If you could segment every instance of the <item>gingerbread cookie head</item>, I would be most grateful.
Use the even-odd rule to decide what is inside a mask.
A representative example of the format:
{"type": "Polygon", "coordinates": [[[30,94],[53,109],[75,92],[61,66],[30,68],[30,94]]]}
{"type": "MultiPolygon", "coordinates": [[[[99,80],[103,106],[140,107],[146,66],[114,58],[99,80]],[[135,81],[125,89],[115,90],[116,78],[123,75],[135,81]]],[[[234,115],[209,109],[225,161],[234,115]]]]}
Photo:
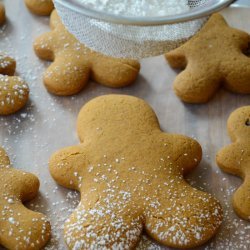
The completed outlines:
{"type": "Polygon", "coordinates": [[[45,16],[49,16],[52,11],[53,11],[54,7],[53,0],[25,0],[25,3],[28,9],[33,13],[37,15],[45,16]]]}
{"type": "Polygon", "coordinates": [[[154,239],[167,246],[184,248],[197,246],[205,242],[214,235],[222,221],[222,212],[220,204],[211,195],[198,190],[192,187],[183,179],[183,175],[189,172],[198,165],[201,159],[201,147],[197,142],[185,136],[164,133],[160,130],[157,118],[152,109],[142,100],[135,97],[122,95],[109,95],[96,98],[83,107],[78,117],[77,128],[81,144],[63,149],[55,153],[50,160],[50,173],[60,185],[81,191],[81,200],[79,205],[67,221],[65,225],[65,241],[70,249],[131,249],[136,246],[144,229],[154,239]]]}
{"type": "Polygon", "coordinates": [[[0,245],[1,245],[8,249],[41,249],[48,241],[50,237],[50,225],[45,216],[37,212],[34,212],[26,208],[22,203],[33,199],[37,195],[39,187],[39,181],[35,175],[14,169],[10,165],[10,161],[4,150],[0,147],[0,187],[1,191],[0,196],[0,245]]]}
{"type": "Polygon", "coordinates": [[[16,65],[15,61],[11,58],[7,56],[2,54],[1,56],[0,54],[0,115],[7,115],[12,114],[18,111],[22,108],[24,107],[28,100],[29,96],[29,88],[25,81],[21,79],[22,78],[15,76],[11,76],[14,74],[16,65]]]}
{"type": "Polygon", "coordinates": [[[230,90],[237,93],[250,94],[250,58],[243,54],[247,51],[250,41],[250,35],[242,31],[229,27],[223,17],[219,14],[214,14],[197,34],[182,46],[166,54],[166,58],[172,68],[185,69],[176,78],[174,85],[175,92],[180,99],[189,103],[202,103],[206,102],[212,98],[217,90],[221,85],[230,90]]]}
{"type": "Polygon", "coordinates": [[[68,32],[62,23],[56,11],[54,11],[51,16],[51,25],[52,31],[47,33],[36,39],[34,45],[34,49],[38,57],[42,59],[54,61],[44,74],[44,83],[48,90],[50,92],[57,95],[70,95],[75,94],[82,90],[89,80],[90,78],[99,83],[111,87],[122,87],[132,84],[136,79],[139,72],[140,66],[137,61],[126,59],[118,59],[109,57],[93,51],[89,49],[82,44],[72,35],[68,32]]]}
{"type": "Polygon", "coordinates": [[[4,22],[5,24],[6,19],[5,12],[5,8],[3,4],[1,2],[0,4],[0,24],[1,26],[4,22]]]}
{"type": "Polygon", "coordinates": [[[228,131],[232,141],[232,144],[223,148],[223,149],[218,152],[216,160],[220,168],[226,172],[239,176],[244,179],[243,183],[240,187],[235,193],[233,197],[233,206],[237,214],[243,219],[250,220],[250,106],[246,106],[238,109],[233,112],[230,116],[228,120],[228,131]]]}

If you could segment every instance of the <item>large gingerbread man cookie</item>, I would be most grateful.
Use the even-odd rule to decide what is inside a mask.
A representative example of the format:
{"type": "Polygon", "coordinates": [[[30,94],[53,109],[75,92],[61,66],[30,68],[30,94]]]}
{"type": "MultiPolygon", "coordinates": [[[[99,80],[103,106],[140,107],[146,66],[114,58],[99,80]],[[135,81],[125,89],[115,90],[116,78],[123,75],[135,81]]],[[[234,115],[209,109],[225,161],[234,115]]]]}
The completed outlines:
{"type": "Polygon", "coordinates": [[[174,83],[174,88],[175,92],[180,99],[189,103],[202,103],[206,102],[212,98],[219,87],[223,85],[226,88],[237,93],[250,94],[250,58],[243,54],[247,51],[250,41],[250,35],[242,31],[229,27],[223,17],[219,14],[214,14],[203,27],[195,36],[182,46],[166,54],[166,57],[169,63],[173,68],[184,69],[177,77],[174,83]]]}
{"type": "Polygon", "coordinates": [[[35,40],[34,49],[37,55],[42,59],[54,61],[45,73],[44,78],[44,84],[51,93],[58,95],[70,95],[75,94],[82,90],[89,80],[90,78],[99,83],[111,87],[122,87],[133,83],[136,79],[139,72],[140,66],[138,62],[133,60],[112,58],[93,51],[89,49],[82,44],[72,35],[68,32],[62,23],[56,11],[54,11],[51,16],[51,25],[52,31],[47,33],[35,40]]]}
{"type": "Polygon", "coordinates": [[[0,54],[0,115],[9,115],[14,113],[18,111],[25,106],[28,100],[29,96],[29,88],[26,82],[21,78],[17,76],[12,76],[15,72],[16,64],[15,60],[3,54],[0,54]]]}
{"type": "Polygon", "coordinates": [[[229,134],[233,143],[219,151],[217,155],[217,162],[220,168],[226,172],[239,176],[244,179],[243,183],[240,187],[235,193],[233,197],[233,206],[237,214],[243,219],[250,220],[250,106],[246,106],[238,109],[233,112],[229,117],[227,125],[229,134]]]}
{"type": "Polygon", "coordinates": [[[34,212],[26,208],[22,203],[33,199],[37,195],[39,187],[39,181],[35,175],[11,168],[9,159],[4,150],[0,147],[0,225],[0,245],[1,245],[8,249],[17,250],[24,250],[41,249],[48,241],[50,237],[50,225],[45,216],[37,212],[34,212]]]}
{"type": "Polygon", "coordinates": [[[53,10],[54,9],[54,5],[52,0],[25,0],[25,3],[28,9],[33,13],[37,15],[45,16],[49,16],[53,10]]]}
{"type": "Polygon", "coordinates": [[[119,95],[108,95],[96,98],[84,106],[80,112],[78,119],[77,128],[81,144],[60,150],[52,156],[49,163],[51,175],[61,185],[68,188],[79,190],[81,194],[81,201],[77,208],[66,222],[64,231],[66,244],[71,249],[133,249],[139,241],[143,229],[154,239],[160,243],[172,247],[187,248],[200,245],[210,239],[216,232],[222,221],[222,210],[218,201],[211,195],[193,188],[183,179],[183,175],[192,171],[200,162],[202,153],[200,145],[195,141],[185,136],[174,134],[163,133],[160,129],[156,115],[150,107],[142,100],[131,96],[119,95]]]}

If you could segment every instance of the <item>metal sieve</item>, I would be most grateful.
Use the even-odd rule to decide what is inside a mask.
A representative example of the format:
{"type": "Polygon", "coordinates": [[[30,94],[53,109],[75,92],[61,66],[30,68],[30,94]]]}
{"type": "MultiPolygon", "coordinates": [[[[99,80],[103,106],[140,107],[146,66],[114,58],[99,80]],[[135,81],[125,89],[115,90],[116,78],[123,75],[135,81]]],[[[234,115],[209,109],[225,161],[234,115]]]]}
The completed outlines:
{"type": "MultiPolygon", "coordinates": [[[[189,10],[183,13],[179,14],[165,16],[135,17],[116,15],[93,9],[88,7],[76,0],[54,0],[55,6],[62,21],[66,27],[77,39],[88,47],[94,50],[110,56],[117,57],[133,58],[138,59],[153,56],[160,55],[169,51],[181,45],[195,34],[204,24],[212,13],[216,12],[226,7],[231,4],[234,0],[188,0],[189,10]]],[[[234,5],[243,5],[247,0],[240,0],[234,5]]]]}

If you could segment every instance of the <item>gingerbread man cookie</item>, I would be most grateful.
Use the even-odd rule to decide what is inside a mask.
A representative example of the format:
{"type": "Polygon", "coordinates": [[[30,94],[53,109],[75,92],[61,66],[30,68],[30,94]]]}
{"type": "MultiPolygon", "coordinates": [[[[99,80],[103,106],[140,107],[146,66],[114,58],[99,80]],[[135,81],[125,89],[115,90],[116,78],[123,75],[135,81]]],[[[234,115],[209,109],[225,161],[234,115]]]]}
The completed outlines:
{"type": "Polygon", "coordinates": [[[54,9],[54,5],[52,0],[25,0],[25,3],[28,9],[33,13],[37,15],[45,16],[49,16],[53,10],[54,9]]]}
{"type": "Polygon", "coordinates": [[[77,208],[66,222],[64,231],[66,244],[71,249],[133,249],[139,241],[143,229],[154,239],[160,243],[170,247],[187,248],[201,245],[212,237],[216,232],[222,221],[222,210],[218,201],[211,195],[193,188],[183,179],[183,175],[192,171],[200,162],[202,153],[200,145],[195,141],[185,136],[174,134],[163,133],[160,129],[156,115],[150,107],[142,100],[135,97],[122,95],[108,95],[96,98],[84,106],[80,112],[78,119],[77,128],[81,144],[60,150],[52,156],[49,163],[51,175],[61,186],[81,191],[81,201],[77,208]]]}
{"type": "Polygon", "coordinates": [[[4,150],[0,147],[0,187],[1,191],[0,196],[0,245],[1,245],[8,249],[18,249],[22,250],[41,249],[48,241],[50,237],[50,225],[44,215],[37,212],[34,212],[26,208],[22,203],[33,199],[37,195],[39,187],[39,181],[35,175],[11,168],[9,159],[4,150]]]}
{"type": "Polygon", "coordinates": [[[1,25],[5,22],[6,18],[5,13],[5,8],[3,4],[1,2],[0,5],[0,25],[1,25]]]}
{"type": "Polygon", "coordinates": [[[25,81],[20,78],[21,77],[13,76],[13,75],[15,71],[16,63],[13,59],[1,53],[0,58],[0,115],[7,115],[12,114],[18,111],[22,108],[24,107],[28,100],[29,96],[29,88],[25,81]]]}
{"type": "Polygon", "coordinates": [[[219,14],[214,14],[197,34],[182,46],[166,54],[166,59],[173,68],[184,69],[184,71],[178,75],[174,83],[174,90],[178,97],[185,102],[192,103],[205,103],[213,97],[218,88],[222,85],[229,90],[233,92],[245,94],[250,94],[250,58],[243,53],[247,51],[250,41],[250,35],[242,31],[229,27],[223,17],[219,14]]]}
{"type": "Polygon", "coordinates": [[[240,187],[235,193],[233,197],[233,206],[237,214],[243,219],[250,220],[250,106],[246,106],[238,109],[233,112],[230,116],[227,124],[229,136],[230,136],[233,143],[230,145],[225,147],[218,152],[216,159],[219,166],[223,171],[239,176],[244,179],[243,183],[240,187]]]}
{"type": "Polygon", "coordinates": [[[140,66],[138,62],[133,60],[112,58],[90,50],[82,44],[72,35],[68,32],[62,23],[56,11],[54,11],[51,16],[51,25],[52,31],[45,34],[40,37],[35,41],[34,48],[37,55],[42,59],[54,61],[45,73],[44,80],[45,85],[50,92],[57,95],[70,95],[75,94],[82,90],[89,80],[90,78],[99,83],[111,87],[122,87],[133,83],[136,79],[139,72],[140,66]]]}

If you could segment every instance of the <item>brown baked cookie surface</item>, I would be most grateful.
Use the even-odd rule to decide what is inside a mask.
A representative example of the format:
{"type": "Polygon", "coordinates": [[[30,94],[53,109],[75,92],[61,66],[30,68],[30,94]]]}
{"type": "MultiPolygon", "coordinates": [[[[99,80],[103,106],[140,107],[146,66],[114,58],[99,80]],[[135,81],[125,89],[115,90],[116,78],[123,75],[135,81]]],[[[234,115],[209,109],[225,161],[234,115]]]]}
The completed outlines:
{"type": "Polygon", "coordinates": [[[78,116],[77,129],[81,144],[60,150],[51,157],[49,164],[51,175],[62,186],[80,191],[81,195],[81,200],[77,208],[66,222],[64,232],[65,242],[70,249],[134,249],[140,239],[143,229],[156,241],[167,246],[181,248],[188,248],[198,246],[209,240],[217,231],[222,221],[222,210],[218,201],[211,195],[191,187],[182,177],[192,171],[200,162],[202,155],[201,147],[195,140],[181,135],[164,133],[160,130],[159,123],[154,112],[148,104],[142,100],[135,97],[123,95],[108,95],[93,99],[82,108],[78,116]]]}
{"type": "Polygon", "coordinates": [[[49,92],[58,95],[71,95],[80,92],[91,78],[98,83],[111,87],[122,87],[132,84],[136,79],[140,69],[140,64],[136,61],[128,59],[122,59],[112,58],[93,51],[89,49],[82,44],[72,35],[68,32],[62,23],[56,11],[54,11],[51,16],[51,27],[52,31],[47,33],[36,39],[34,43],[34,49],[38,57],[42,59],[54,61],[44,74],[44,83],[49,92]]]}
{"type": "Polygon", "coordinates": [[[27,7],[31,12],[37,15],[45,16],[49,16],[53,10],[54,9],[54,5],[52,0],[24,0],[27,7]]]}
{"type": "Polygon", "coordinates": [[[243,183],[235,193],[233,197],[233,206],[237,214],[242,218],[250,221],[250,106],[246,106],[238,109],[233,112],[230,116],[227,124],[229,136],[231,137],[232,143],[224,148],[218,152],[216,159],[219,166],[223,171],[236,175],[244,179],[243,183]]]}
{"type": "Polygon", "coordinates": [[[47,243],[50,238],[50,224],[44,215],[37,212],[34,212],[25,207],[22,203],[33,199],[37,195],[39,187],[39,181],[37,177],[32,174],[15,169],[11,167],[9,159],[4,150],[0,147],[0,190],[1,188],[0,197],[0,245],[12,250],[17,249],[23,250],[40,249],[47,243]]]}
{"type": "Polygon", "coordinates": [[[0,54],[0,115],[7,115],[12,114],[18,111],[25,106],[28,100],[29,96],[29,88],[27,84],[24,80],[17,76],[12,76],[15,72],[16,64],[15,60],[3,54],[0,54]]]}
{"type": "Polygon", "coordinates": [[[6,20],[5,12],[5,8],[3,4],[1,2],[0,4],[0,25],[4,24],[6,20]]]}
{"type": "Polygon", "coordinates": [[[250,39],[250,35],[245,32],[229,27],[223,17],[219,14],[214,14],[197,34],[182,46],[166,54],[166,58],[171,67],[178,69],[184,69],[176,78],[174,84],[174,89],[177,96],[185,102],[192,103],[204,103],[210,100],[215,94],[218,89],[221,85],[234,93],[250,94],[250,58],[244,54],[249,47],[250,39]]]}

